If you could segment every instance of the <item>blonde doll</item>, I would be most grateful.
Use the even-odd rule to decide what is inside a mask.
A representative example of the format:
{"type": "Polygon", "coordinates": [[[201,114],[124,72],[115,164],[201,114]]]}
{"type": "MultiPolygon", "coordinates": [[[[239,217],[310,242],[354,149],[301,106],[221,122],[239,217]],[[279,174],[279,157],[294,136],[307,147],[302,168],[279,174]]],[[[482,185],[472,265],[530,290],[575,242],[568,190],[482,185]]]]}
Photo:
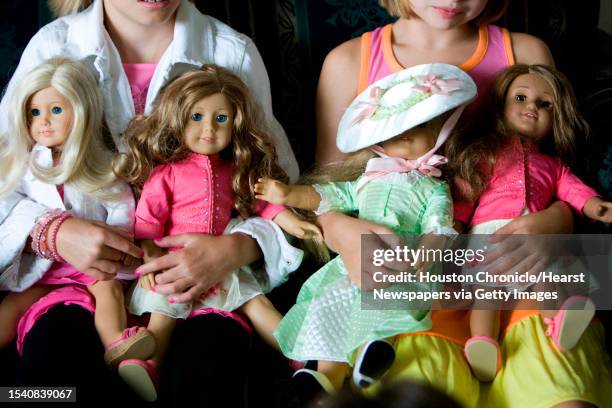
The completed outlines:
{"type": "MultiPolygon", "coordinates": [[[[74,284],[85,285],[96,301],[95,326],[106,349],[104,359],[111,368],[126,358],[143,358],[154,350],[154,339],[144,327],[127,327],[122,283],[119,279],[134,279],[134,275],[126,269],[117,270],[116,279],[110,274],[106,280],[97,280],[65,262],[59,255],[55,246],[56,233],[67,218],[77,217],[100,222],[117,228],[124,236],[130,236],[133,230],[134,200],[129,186],[117,180],[112,168],[113,154],[104,144],[105,137],[101,96],[95,78],[84,64],[69,59],[55,58],[46,61],[26,75],[12,95],[10,103],[12,115],[9,125],[10,135],[4,137],[0,162],[0,197],[4,198],[15,192],[45,206],[48,210],[39,217],[31,234],[31,245],[35,255],[24,253],[18,273],[7,270],[2,273],[1,285],[3,289],[19,288],[20,293],[10,293],[0,305],[0,347],[6,346],[15,337],[17,322],[27,308],[57,285],[74,284]]],[[[122,257],[121,262],[127,265],[132,261],[122,257]]]]}
{"type": "MultiPolygon", "coordinates": [[[[438,178],[442,173],[435,167],[446,162],[446,158],[433,154],[446,140],[465,106],[476,94],[475,84],[462,70],[448,64],[427,64],[410,68],[376,82],[357,97],[348,108],[340,124],[337,141],[338,148],[344,152],[354,152],[350,158],[337,166],[341,176],[336,178],[335,170],[321,170],[331,181],[323,184],[290,186],[278,181],[264,178],[256,185],[257,197],[273,203],[324,213],[329,211],[358,212],[359,218],[383,224],[404,239],[416,235],[424,235],[421,243],[428,248],[439,245],[439,238],[429,234],[453,235],[452,220],[452,204],[447,184],[438,178]]],[[[428,310],[362,310],[360,289],[352,284],[341,258],[336,257],[311,277],[302,287],[296,304],[285,316],[275,334],[284,354],[295,360],[318,360],[318,370],[301,369],[294,376],[298,391],[306,401],[311,399],[316,391],[332,392],[342,386],[349,364],[354,365],[353,380],[358,387],[366,387],[382,377],[394,361],[394,349],[384,339],[402,333],[427,330],[432,326],[428,310]]],[[[413,290],[427,290],[427,284],[416,284],[413,290]]]]}
{"type": "MultiPolygon", "coordinates": [[[[515,65],[502,72],[495,82],[490,126],[480,126],[476,135],[471,133],[462,139],[458,138],[450,145],[449,152],[456,168],[458,190],[465,200],[455,203],[455,217],[463,226],[468,225],[472,234],[491,234],[511,221],[514,217],[543,210],[555,199],[564,201],[576,211],[592,219],[607,222],[612,222],[612,203],[603,201],[594,190],[583,183],[569,168],[578,164],[578,138],[588,138],[590,128],[579,113],[571,85],[564,75],[552,68],[541,65],[515,65]],[[554,157],[540,152],[540,147],[544,151],[559,157],[554,157]]],[[[497,340],[499,333],[499,310],[472,310],[470,320],[472,338],[465,343],[465,355],[477,378],[483,381],[492,381],[501,366],[501,354],[497,340]]],[[[547,334],[559,350],[565,351],[574,347],[588,326],[594,313],[594,304],[585,296],[570,296],[563,304],[560,310],[546,310],[541,312],[548,327],[547,334]]]]}
{"type": "MultiPolygon", "coordinates": [[[[143,186],[136,212],[135,237],[140,240],[145,252],[145,261],[163,254],[153,241],[165,236],[189,233],[222,234],[234,225],[230,220],[234,214],[245,218],[256,215],[273,220],[289,233],[302,238],[309,234],[320,235],[317,227],[300,219],[289,210],[281,206],[275,206],[256,200],[251,190],[260,175],[288,179],[276,162],[276,153],[269,136],[257,127],[257,114],[246,86],[236,75],[219,66],[206,65],[199,69],[186,72],[164,88],[150,116],[136,118],[127,129],[128,155],[123,172],[130,181],[143,186]]],[[[146,400],[156,400],[157,369],[165,351],[177,318],[187,318],[192,312],[196,314],[212,310],[224,314],[238,309],[250,319],[258,333],[272,346],[278,347],[271,334],[282,317],[262,293],[262,288],[249,268],[241,268],[213,288],[194,304],[178,304],[173,297],[155,293],[155,275],[144,275],[130,297],[129,310],[135,314],[152,313],[148,327],[157,340],[157,348],[152,357],[145,361],[125,361],[119,368],[120,375],[146,400]]]]}

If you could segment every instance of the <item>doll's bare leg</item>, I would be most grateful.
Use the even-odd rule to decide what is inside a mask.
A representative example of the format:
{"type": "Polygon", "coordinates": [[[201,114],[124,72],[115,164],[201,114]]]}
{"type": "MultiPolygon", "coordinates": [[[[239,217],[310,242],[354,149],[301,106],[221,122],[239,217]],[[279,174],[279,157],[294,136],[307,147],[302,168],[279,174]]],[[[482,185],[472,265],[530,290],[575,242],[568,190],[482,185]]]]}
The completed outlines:
{"type": "Polygon", "coordinates": [[[121,336],[127,325],[123,288],[121,282],[116,280],[111,280],[107,281],[99,281],[87,287],[96,300],[95,323],[96,329],[104,345],[111,343],[121,336]]]}
{"type": "Polygon", "coordinates": [[[472,337],[465,342],[464,353],[473,373],[477,379],[484,382],[488,382],[493,380],[501,368],[501,351],[497,340],[499,335],[499,319],[500,313],[495,307],[496,305],[477,299],[474,303],[470,318],[470,327],[472,337]]]}
{"type": "Polygon", "coordinates": [[[273,334],[282,319],[282,315],[278,312],[266,296],[262,295],[259,295],[245,303],[240,309],[250,320],[258,334],[272,347],[280,351],[278,344],[273,334]]]}
{"type": "Polygon", "coordinates": [[[337,390],[341,389],[350,367],[348,364],[344,363],[328,361],[324,361],[320,360],[322,361],[318,361],[317,371],[323,373],[329,380],[333,386],[337,390]]]}
{"type": "Polygon", "coordinates": [[[17,333],[17,327],[20,319],[30,306],[53,289],[53,286],[34,286],[21,293],[10,293],[4,298],[0,304],[0,348],[4,348],[13,341],[17,333]]]}
{"type": "Polygon", "coordinates": [[[171,336],[176,324],[176,320],[174,318],[158,313],[151,313],[149,323],[147,328],[153,335],[156,341],[156,348],[151,359],[155,361],[159,364],[163,358],[168,347],[171,336]]]}
{"type": "Polygon", "coordinates": [[[498,310],[475,309],[471,311],[470,320],[471,336],[486,336],[497,340],[499,335],[500,314],[498,310]]]}

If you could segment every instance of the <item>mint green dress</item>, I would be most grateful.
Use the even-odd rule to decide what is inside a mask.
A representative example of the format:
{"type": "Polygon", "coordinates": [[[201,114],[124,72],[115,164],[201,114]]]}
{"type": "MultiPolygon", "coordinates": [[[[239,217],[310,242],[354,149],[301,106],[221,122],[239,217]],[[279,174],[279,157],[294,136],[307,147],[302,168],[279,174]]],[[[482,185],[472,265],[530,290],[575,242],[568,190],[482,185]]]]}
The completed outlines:
{"type": "MultiPolygon", "coordinates": [[[[427,330],[431,328],[430,309],[428,304],[417,310],[405,308],[390,310],[363,308],[361,290],[351,283],[341,257],[337,256],[309,278],[302,287],[296,302],[283,319],[274,334],[284,355],[292,359],[301,361],[318,360],[353,363],[355,351],[369,340],[382,339],[402,333],[427,330]]],[[[452,203],[448,185],[435,177],[423,176],[415,170],[408,173],[393,173],[371,180],[357,191],[359,180],[347,182],[337,182],[314,186],[322,198],[317,214],[332,211],[347,213],[358,213],[359,218],[389,227],[408,242],[413,242],[420,234],[429,233],[452,235],[456,234],[452,227],[452,203]]],[[[409,289],[404,283],[401,290],[432,290],[423,283],[413,283],[409,289]]],[[[395,301],[386,301],[388,307],[395,301]]]]}

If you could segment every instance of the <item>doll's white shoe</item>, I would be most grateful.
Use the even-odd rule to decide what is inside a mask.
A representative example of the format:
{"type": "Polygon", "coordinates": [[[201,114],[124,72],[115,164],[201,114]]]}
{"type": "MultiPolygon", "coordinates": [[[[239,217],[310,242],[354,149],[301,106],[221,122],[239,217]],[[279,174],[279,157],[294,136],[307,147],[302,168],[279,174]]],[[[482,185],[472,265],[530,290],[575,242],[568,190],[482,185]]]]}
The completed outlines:
{"type": "Polygon", "coordinates": [[[383,377],[392,365],[395,359],[395,351],[393,347],[389,342],[382,340],[374,340],[367,343],[357,357],[353,371],[353,381],[356,386],[360,388],[366,388],[378,381],[383,377]]]}

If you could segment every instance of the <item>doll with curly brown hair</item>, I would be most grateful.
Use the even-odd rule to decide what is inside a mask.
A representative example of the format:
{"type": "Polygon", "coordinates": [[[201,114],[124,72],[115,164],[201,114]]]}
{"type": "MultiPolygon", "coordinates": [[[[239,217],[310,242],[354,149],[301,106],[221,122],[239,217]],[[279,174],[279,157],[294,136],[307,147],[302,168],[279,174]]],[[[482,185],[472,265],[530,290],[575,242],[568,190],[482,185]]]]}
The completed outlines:
{"type": "MultiPolygon", "coordinates": [[[[162,92],[150,116],[134,118],[126,132],[128,153],[119,167],[124,176],[142,190],[136,211],[135,238],[141,240],[147,262],[162,255],[164,251],[155,245],[155,240],[170,235],[197,233],[220,235],[233,226],[232,216],[237,215],[244,218],[256,215],[273,221],[289,233],[300,238],[321,234],[316,226],[300,219],[290,209],[256,200],[252,191],[258,178],[263,175],[289,180],[276,161],[277,156],[269,135],[258,128],[259,120],[247,87],[236,75],[216,65],[205,65],[200,69],[189,71],[168,84],[162,92]]],[[[148,329],[155,335],[157,350],[149,360],[128,360],[119,367],[119,374],[146,400],[156,400],[157,369],[166,348],[177,319],[200,313],[228,313],[238,309],[250,319],[257,332],[274,347],[278,348],[272,334],[282,317],[262,293],[262,287],[249,268],[244,267],[227,277],[192,304],[178,303],[173,297],[155,293],[156,286],[165,282],[156,282],[154,274],[143,275],[131,295],[128,310],[137,315],[151,313],[148,329]]]]}

